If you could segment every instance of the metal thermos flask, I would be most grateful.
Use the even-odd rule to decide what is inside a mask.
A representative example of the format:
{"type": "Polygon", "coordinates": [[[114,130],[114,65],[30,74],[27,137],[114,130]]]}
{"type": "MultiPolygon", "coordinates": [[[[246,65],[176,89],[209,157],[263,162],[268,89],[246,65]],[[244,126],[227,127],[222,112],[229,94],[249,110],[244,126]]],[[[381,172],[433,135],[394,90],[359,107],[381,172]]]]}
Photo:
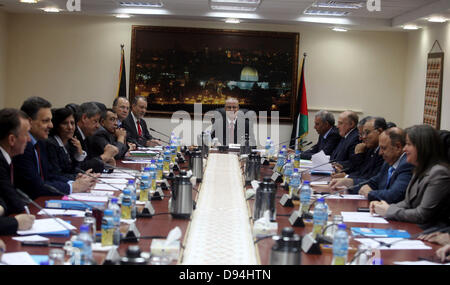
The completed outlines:
{"type": "Polygon", "coordinates": [[[245,169],[245,181],[247,185],[250,184],[251,181],[256,180],[260,180],[260,173],[261,159],[258,153],[252,152],[248,157],[246,162],[245,169]]]}
{"type": "Polygon", "coordinates": [[[180,174],[175,177],[174,183],[172,187],[172,196],[169,205],[169,211],[174,218],[189,219],[193,211],[192,184],[190,181],[190,176],[187,175],[186,171],[181,171],[180,174]]]}
{"type": "Polygon", "coordinates": [[[256,191],[256,196],[254,206],[253,220],[255,221],[263,216],[265,211],[270,210],[270,220],[275,222],[276,218],[276,184],[272,181],[270,177],[265,177],[258,187],[256,191]]]}
{"type": "Polygon", "coordinates": [[[200,151],[193,151],[190,158],[191,160],[191,169],[194,177],[195,176],[196,177],[198,182],[202,181],[203,173],[203,163],[202,152],[200,151]]]}
{"type": "Polygon", "coordinates": [[[275,242],[271,250],[270,259],[270,265],[301,265],[301,237],[295,234],[293,229],[289,227],[285,227],[282,231],[282,236],[274,236],[273,239],[275,242]]]}

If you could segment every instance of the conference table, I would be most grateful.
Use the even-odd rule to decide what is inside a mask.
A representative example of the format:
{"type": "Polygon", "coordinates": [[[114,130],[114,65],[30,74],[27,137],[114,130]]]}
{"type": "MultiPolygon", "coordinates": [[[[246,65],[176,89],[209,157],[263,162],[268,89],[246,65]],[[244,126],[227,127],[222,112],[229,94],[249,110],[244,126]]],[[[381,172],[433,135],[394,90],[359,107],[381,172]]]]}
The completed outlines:
{"type": "MultiPolygon", "coordinates": [[[[156,214],[150,218],[137,218],[136,225],[142,237],[155,236],[167,236],[170,231],[176,227],[180,227],[182,234],[181,240],[182,244],[181,257],[186,240],[186,236],[189,229],[190,220],[173,218],[168,212],[168,197],[165,197],[161,200],[152,200],[151,202],[156,214]]],[[[432,243],[424,242],[432,249],[422,250],[398,250],[392,249],[380,251],[383,264],[390,265],[397,261],[417,261],[419,257],[431,258],[440,246],[432,243]]],[[[284,207],[279,203],[280,197],[288,192],[279,183],[277,187],[276,204],[278,231],[279,235],[284,227],[291,227],[288,218],[293,211],[298,209],[298,201],[294,201],[294,207],[284,207]]],[[[334,214],[339,214],[343,211],[355,212],[358,207],[368,207],[370,203],[366,200],[326,199],[329,208],[332,212],[331,218],[334,214]]],[[[380,228],[406,230],[411,236],[423,231],[416,224],[390,221],[386,224],[347,223],[347,232],[350,227],[380,228]]],[[[20,242],[13,240],[11,236],[1,236],[7,247],[7,252],[16,252],[25,251],[32,255],[48,255],[50,247],[23,246],[20,242]]],[[[332,260],[332,250],[328,247],[322,247],[322,254],[313,254],[301,253],[301,265],[330,265],[332,260]]],[[[271,237],[259,241],[256,245],[257,254],[259,258],[258,263],[262,265],[269,265],[271,249],[274,243],[271,237]]],[[[125,256],[127,248],[132,245],[138,245],[142,252],[149,252],[152,240],[143,238],[135,242],[122,242],[118,248],[119,255],[125,256]]],[[[293,227],[297,235],[304,236],[312,231],[312,221],[305,221],[305,227],[293,227]]],[[[348,259],[352,260],[359,243],[350,235],[350,247],[348,259]]],[[[260,165],[261,177],[271,176],[273,172],[273,164],[269,165],[260,165]]],[[[70,222],[74,226],[79,228],[83,221],[82,217],[59,217],[70,222]]],[[[107,253],[94,251],[93,255],[98,265],[103,263],[107,253]]],[[[143,165],[137,164],[126,164],[118,161],[116,166],[140,170],[143,165]]],[[[43,207],[46,200],[58,199],[62,197],[40,197],[34,201],[43,207]]],[[[70,237],[50,237],[50,242],[63,243],[71,238],[70,237]]],[[[200,182],[193,187],[193,197],[195,202],[198,198],[198,190],[202,187],[200,182]]],[[[313,190],[324,192],[330,191],[327,186],[312,186],[313,190]]],[[[253,213],[254,198],[246,201],[250,213],[253,213]]],[[[189,155],[185,155],[186,162],[180,165],[180,169],[188,169],[189,155]]],[[[329,176],[313,176],[311,180],[330,180],[329,176]]],[[[40,210],[30,204],[30,210],[33,215],[40,210]]],[[[227,155],[235,155],[239,156],[239,152],[229,151],[227,155]]],[[[127,225],[122,224],[121,232],[126,233],[127,225]]],[[[170,190],[165,190],[164,195],[170,197],[170,190]]],[[[170,264],[177,264],[181,260],[175,260],[170,264]]],[[[39,218],[47,218],[44,216],[35,216],[39,218]]],[[[116,192],[116,196],[120,193],[116,192]]]]}

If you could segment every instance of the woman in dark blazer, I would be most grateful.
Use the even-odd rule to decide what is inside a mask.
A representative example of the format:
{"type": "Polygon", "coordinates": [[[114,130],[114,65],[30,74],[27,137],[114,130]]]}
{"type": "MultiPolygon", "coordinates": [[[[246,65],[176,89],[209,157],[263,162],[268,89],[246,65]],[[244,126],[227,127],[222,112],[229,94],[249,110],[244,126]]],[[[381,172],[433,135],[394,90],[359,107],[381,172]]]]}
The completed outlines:
{"type": "Polygon", "coordinates": [[[379,202],[377,201],[371,202],[370,207],[371,213],[376,213],[381,215],[388,219],[419,224],[423,228],[428,228],[432,226],[444,226],[449,224],[450,220],[450,171],[448,162],[444,153],[442,143],[438,133],[435,129],[427,125],[417,125],[406,129],[406,143],[404,150],[407,156],[407,161],[415,166],[412,178],[406,190],[405,199],[398,203],[389,205],[384,201],[379,202]]]}
{"type": "Polygon", "coordinates": [[[51,170],[57,174],[64,176],[71,180],[75,180],[78,174],[76,170],[80,162],[84,160],[87,154],[82,149],[80,142],[74,137],[75,125],[75,119],[72,111],[68,108],[52,109],[52,118],[53,128],[47,141],[48,156],[49,162],[51,166],[51,170]]]}

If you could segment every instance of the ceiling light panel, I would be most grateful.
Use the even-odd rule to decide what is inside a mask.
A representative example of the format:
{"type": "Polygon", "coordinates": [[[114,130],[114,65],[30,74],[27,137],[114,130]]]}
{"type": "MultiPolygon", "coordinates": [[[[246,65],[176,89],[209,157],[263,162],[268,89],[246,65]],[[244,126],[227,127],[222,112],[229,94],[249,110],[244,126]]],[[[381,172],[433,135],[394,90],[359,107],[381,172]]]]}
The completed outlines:
{"type": "Polygon", "coordinates": [[[245,12],[255,12],[259,7],[262,2],[262,0],[209,0],[209,5],[211,9],[211,10],[220,11],[224,11],[245,12]]]}
{"type": "Polygon", "coordinates": [[[316,2],[312,4],[312,7],[322,8],[343,9],[359,9],[363,7],[365,3],[359,0],[357,1],[316,1],[316,2]]]}
{"type": "Polygon", "coordinates": [[[164,5],[162,1],[157,1],[151,0],[153,1],[115,1],[122,7],[129,7],[148,8],[162,8],[164,5]]]}
{"type": "Polygon", "coordinates": [[[350,14],[350,12],[346,11],[335,11],[316,9],[309,8],[304,11],[304,14],[308,15],[321,16],[346,16],[350,14]]]}

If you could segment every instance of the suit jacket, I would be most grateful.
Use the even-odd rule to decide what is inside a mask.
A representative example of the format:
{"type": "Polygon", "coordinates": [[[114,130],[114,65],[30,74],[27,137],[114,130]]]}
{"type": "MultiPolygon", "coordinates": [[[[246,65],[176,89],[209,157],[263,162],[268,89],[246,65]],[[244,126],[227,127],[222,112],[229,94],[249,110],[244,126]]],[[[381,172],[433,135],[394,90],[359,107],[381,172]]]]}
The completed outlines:
{"type": "Polygon", "coordinates": [[[335,126],[333,126],[325,139],[322,134],[321,136],[320,134],[317,144],[316,144],[310,149],[306,151],[301,153],[301,158],[304,159],[310,160],[313,154],[317,153],[323,150],[326,155],[331,155],[339,143],[341,139],[341,137],[338,130],[335,126]]]}
{"type": "Polygon", "coordinates": [[[80,163],[74,158],[76,152],[76,148],[72,144],[68,143],[66,147],[68,153],[61,147],[53,136],[50,136],[47,141],[47,147],[49,162],[55,174],[59,175],[64,176],[70,180],[75,180],[78,173],[76,170],[80,163]]]}
{"type": "Polygon", "coordinates": [[[450,170],[447,165],[436,164],[426,171],[423,176],[419,177],[415,174],[407,188],[404,200],[398,203],[390,205],[385,216],[389,219],[419,224],[423,228],[427,228],[435,224],[444,223],[448,225],[450,214],[450,170]]]}
{"type": "Polygon", "coordinates": [[[20,195],[17,193],[16,188],[11,182],[11,173],[10,166],[4,157],[2,152],[0,150],[0,197],[3,201],[4,205],[2,205],[5,209],[5,215],[21,213],[24,211],[24,207],[27,203],[23,201],[20,195]]]}
{"type": "MultiPolygon", "coordinates": [[[[18,224],[17,220],[13,217],[2,217],[4,216],[0,217],[0,236],[3,235],[14,235],[16,232],[18,228],[18,224]]],[[[0,197],[0,204],[2,204],[1,199],[0,197]]]]}
{"type": "Polygon", "coordinates": [[[367,184],[374,190],[369,192],[368,197],[369,201],[376,200],[383,200],[389,203],[396,203],[404,199],[407,186],[411,179],[413,166],[406,161],[406,155],[403,155],[397,167],[393,173],[390,180],[388,184],[387,183],[389,164],[385,162],[382,167],[379,173],[375,176],[371,178],[367,184]]]}
{"type": "Polygon", "coordinates": [[[256,140],[254,135],[253,126],[253,120],[250,118],[247,119],[245,114],[249,111],[245,109],[240,109],[237,114],[236,122],[235,123],[233,136],[234,138],[232,142],[229,142],[230,136],[228,133],[230,126],[226,116],[226,112],[224,108],[220,108],[215,110],[216,112],[212,120],[213,126],[211,136],[213,138],[217,137],[219,141],[222,145],[235,144],[239,144],[243,145],[245,141],[245,135],[248,135],[249,141],[249,146],[256,146],[256,140]]]}
{"type": "Polygon", "coordinates": [[[119,153],[115,157],[116,160],[119,160],[123,158],[125,154],[128,150],[128,146],[120,142],[118,142],[115,136],[102,127],[100,127],[96,132],[89,140],[90,146],[91,151],[92,149],[93,156],[100,156],[104,151],[104,147],[108,144],[114,145],[119,149],[119,153]]]}
{"type": "Polygon", "coordinates": [[[152,135],[150,134],[146,123],[144,119],[139,120],[142,132],[141,136],[138,135],[138,132],[136,124],[135,124],[132,116],[132,112],[130,112],[128,116],[123,120],[122,124],[122,128],[124,128],[127,132],[127,142],[135,143],[138,147],[139,146],[145,147],[147,141],[153,139],[152,135]]]}
{"type": "Polygon", "coordinates": [[[359,139],[358,129],[355,127],[348,135],[346,138],[342,136],[339,143],[332,153],[330,159],[331,160],[335,160],[344,167],[344,169],[352,167],[352,159],[355,154],[354,150],[356,145],[360,142],[359,139]]]}
{"type": "Polygon", "coordinates": [[[87,153],[87,156],[84,161],[80,162],[79,167],[83,170],[93,169],[93,172],[98,173],[102,173],[104,168],[104,163],[99,156],[100,155],[95,156],[90,148],[89,138],[86,137],[84,140],[83,137],[79,131],[77,127],[75,130],[74,137],[75,137],[79,140],[83,150],[87,153]]]}
{"type": "Polygon", "coordinates": [[[43,184],[49,184],[65,194],[70,194],[70,187],[68,183],[69,179],[54,173],[48,160],[46,142],[38,140],[37,143],[40,147],[41,165],[44,179],[42,179],[38,171],[38,167],[34,147],[32,142],[28,142],[24,152],[24,154],[16,156],[12,159],[14,166],[14,184],[32,199],[42,196],[57,196],[59,195],[46,188],[43,184]]]}
{"type": "Polygon", "coordinates": [[[384,163],[384,159],[379,153],[379,149],[378,147],[375,149],[370,149],[363,153],[355,154],[353,162],[355,170],[349,173],[349,178],[352,178],[355,185],[360,183],[370,178],[376,176],[380,172],[381,168],[384,163]]]}

